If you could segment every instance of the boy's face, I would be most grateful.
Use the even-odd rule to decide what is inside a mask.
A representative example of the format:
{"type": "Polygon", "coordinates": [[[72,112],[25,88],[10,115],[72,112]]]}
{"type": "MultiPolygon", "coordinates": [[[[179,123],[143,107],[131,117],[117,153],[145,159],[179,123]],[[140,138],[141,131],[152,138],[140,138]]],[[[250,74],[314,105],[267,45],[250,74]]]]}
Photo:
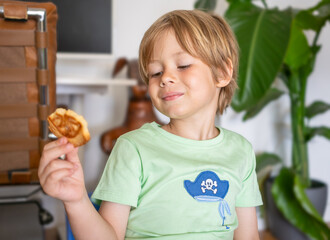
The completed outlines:
{"type": "Polygon", "coordinates": [[[210,68],[199,59],[191,56],[185,51],[182,48],[177,41],[173,31],[169,31],[162,34],[156,42],[151,60],[148,66],[149,86],[149,94],[154,105],[159,111],[173,120],[174,119],[189,119],[202,120],[202,118],[208,118],[216,113],[220,88],[219,83],[215,81],[210,68]]]}

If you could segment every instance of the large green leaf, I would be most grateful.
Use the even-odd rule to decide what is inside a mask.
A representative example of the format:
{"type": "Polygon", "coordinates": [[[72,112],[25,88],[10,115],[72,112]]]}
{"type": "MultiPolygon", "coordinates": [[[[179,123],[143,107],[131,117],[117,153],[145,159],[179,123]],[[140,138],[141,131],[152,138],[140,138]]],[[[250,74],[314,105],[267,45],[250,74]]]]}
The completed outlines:
{"type": "Polygon", "coordinates": [[[244,121],[254,117],[255,116],[269,103],[277,99],[285,93],[275,88],[270,88],[266,94],[266,95],[262,97],[260,101],[247,110],[243,118],[244,121]]]}
{"type": "Polygon", "coordinates": [[[240,49],[240,62],[238,82],[239,88],[234,97],[232,103],[232,107],[237,111],[241,111],[246,109],[257,103],[266,93],[273,83],[282,64],[285,55],[289,40],[292,17],[291,10],[281,11],[277,9],[263,9],[248,3],[231,4],[225,14],[225,16],[232,28],[236,36],[240,49]]]}
{"type": "Polygon", "coordinates": [[[318,31],[322,22],[321,20],[314,16],[312,12],[305,10],[306,11],[301,11],[297,14],[296,19],[297,25],[301,28],[305,30],[309,29],[311,30],[318,31]]]}
{"type": "MultiPolygon", "coordinates": [[[[330,0],[321,1],[315,6],[309,9],[299,11],[295,17],[293,22],[296,29],[300,29],[301,33],[296,31],[296,39],[293,43],[294,48],[292,52],[296,51],[296,59],[301,58],[300,62],[302,63],[307,57],[308,54],[304,45],[306,45],[307,39],[305,40],[302,38],[306,38],[302,30],[311,30],[315,31],[315,34],[312,45],[310,48],[310,52],[311,58],[309,59],[310,63],[307,64],[307,67],[311,67],[314,68],[314,63],[316,55],[320,48],[317,44],[317,39],[318,41],[319,34],[324,26],[325,26],[326,22],[330,20],[330,0]],[[300,53],[301,57],[298,56],[300,53]]],[[[303,74],[307,77],[309,75],[308,70],[303,74]]],[[[302,66],[303,64],[299,65],[302,66]]]]}
{"type": "Polygon", "coordinates": [[[264,152],[260,154],[257,154],[256,157],[256,172],[258,173],[264,169],[270,166],[274,166],[282,162],[281,158],[277,155],[272,153],[264,152]]]}
{"type": "Polygon", "coordinates": [[[306,142],[311,140],[314,137],[318,135],[319,136],[321,136],[329,140],[330,140],[330,128],[328,127],[323,126],[319,127],[306,127],[305,132],[305,138],[306,142]]]}
{"type": "Polygon", "coordinates": [[[313,11],[322,9],[324,6],[328,8],[330,4],[330,0],[323,0],[321,1],[315,6],[309,9],[309,11],[313,12],[313,11]]]}
{"type": "Polygon", "coordinates": [[[323,0],[319,2],[314,6],[308,9],[304,10],[299,10],[296,16],[295,17],[296,22],[299,27],[305,30],[310,30],[319,31],[323,26],[328,19],[329,21],[330,13],[330,0],[323,0]]]}
{"type": "Polygon", "coordinates": [[[329,21],[330,19],[330,1],[328,0],[323,0],[320,4],[319,6],[318,4],[316,11],[312,12],[315,13],[313,14],[318,13],[318,17],[319,17],[325,20],[325,21],[329,21]]]}
{"type": "MultiPolygon", "coordinates": [[[[282,162],[281,158],[277,155],[276,154],[264,152],[265,153],[257,154],[256,157],[256,171],[259,185],[262,185],[273,169],[274,167],[282,162]]],[[[263,189],[261,186],[260,189],[263,189]]]]}
{"type": "MultiPolygon", "coordinates": [[[[288,168],[283,168],[280,173],[276,178],[273,185],[272,189],[272,193],[275,202],[277,206],[288,221],[310,237],[311,239],[318,240],[326,240],[330,239],[330,231],[326,224],[317,217],[305,210],[306,205],[310,204],[306,202],[303,203],[305,206],[303,207],[300,201],[306,201],[307,196],[300,196],[298,199],[294,192],[295,182],[295,176],[288,168]]],[[[300,190],[299,194],[305,195],[300,190]]]]}
{"type": "Polygon", "coordinates": [[[312,52],[310,48],[306,37],[304,33],[302,28],[299,27],[296,21],[297,20],[293,20],[290,34],[290,38],[288,48],[286,53],[284,62],[288,65],[290,69],[297,69],[306,64],[310,58],[312,54],[312,52]]]}
{"type": "Polygon", "coordinates": [[[304,29],[311,29],[317,32],[321,30],[321,28],[325,25],[326,21],[330,21],[330,0],[321,0],[316,6],[301,12],[304,16],[300,18],[300,16],[298,19],[302,25],[304,29]],[[305,16],[308,15],[310,16],[305,16]]]}
{"type": "MultiPolygon", "coordinates": [[[[266,179],[268,179],[275,166],[276,166],[281,163],[282,163],[282,161],[278,155],[272,153],[262,152],[264,153],[257,154],[256,157],[256,167],[257,179],[259,186],[260,191],[263,199],[265,199],[264,184],[265,186],[266,179]]],[[[265,210],[263,206],[260,207],[261,215],[262,217],[266,217],[263,215],[265,214],[265,210]]]]}
{"type": "Polygon", "coordinates": [[[329,110],[330,110],[330,104],[326,103],[322,101],[316,101],[314,102],[306,108],[305,115],[308,119],[310,119],[329,110]]]}
{"type": "Polygon", "coordinates": [[[311,202],[307,196],[305,192],[305,187],[304,189],[303,184],[300,179],[299,176],[296,175],[294,178],[294,191],[295,195],[301,204],[301,205],[307,212],[318,220],[323,222],[322,218],[311,202]]]}

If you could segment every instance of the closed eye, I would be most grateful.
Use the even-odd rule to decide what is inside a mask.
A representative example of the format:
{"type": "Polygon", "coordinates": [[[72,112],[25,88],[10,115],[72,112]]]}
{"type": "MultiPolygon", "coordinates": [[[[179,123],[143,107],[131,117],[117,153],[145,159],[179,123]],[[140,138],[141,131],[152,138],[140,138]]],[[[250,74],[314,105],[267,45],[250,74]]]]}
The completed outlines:
{"type": "Polygon", "coordinates": [[[150,73],[150,77],[153,78],[161,76],[163,72],[159,72],[151,74],[150,73]]]}
{"type": "Polygon", "coordinates": [[[178,66],[178,69],[182,69],[182,70],[190,67],[192,65],[189,64],[187,65],[182,65],[178,66]]]}

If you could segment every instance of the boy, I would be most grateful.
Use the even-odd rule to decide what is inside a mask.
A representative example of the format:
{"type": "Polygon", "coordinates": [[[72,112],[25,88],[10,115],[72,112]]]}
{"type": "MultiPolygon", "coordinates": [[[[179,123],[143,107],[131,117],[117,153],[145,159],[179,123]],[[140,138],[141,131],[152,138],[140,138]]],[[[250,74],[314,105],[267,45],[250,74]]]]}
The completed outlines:
{"type": "Polygon", "coordinates": [[[139,56],[141,76],[148,86],[149,94],[154,106],[170,119],[169,123],[162,126],[155,123],[146,124],[139,129],[123,135],[118,139],[93,197],[102,201],[99,214],[95,211],[88,198],[84,185],[81,166],[75,149],[63,138],[45,147],[39,168],[40,181],[46,193],[63,201],[74,234],[77,239],[190,239],[236,239],[253,240],[258,239],[257,222],[255,207],[262,203],[256,179],[254,153],[250,143],[239,135],[225,129],[215,127],[214,123],[217,112],[222,113],[229,104],[236,87],[235,79],[237,74],[238,57],[236,41],[229,27],[223,19],[198,11],[177,10],[164,15],[149,28],[142,39],[139,56]],[[68,161],[57,160],[57,157],[66,153],[68,161]]]}

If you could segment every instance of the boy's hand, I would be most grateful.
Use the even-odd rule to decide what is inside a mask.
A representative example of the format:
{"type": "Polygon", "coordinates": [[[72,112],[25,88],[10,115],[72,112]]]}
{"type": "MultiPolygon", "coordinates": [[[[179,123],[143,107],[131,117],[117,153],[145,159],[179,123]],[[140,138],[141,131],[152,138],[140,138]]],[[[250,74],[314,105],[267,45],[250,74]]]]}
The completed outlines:
{"type": "Polygon", "coordinates": [[[78,156],[78,148],[76,148],[63,137],[46,145],[44,147],[39,166],[38,173],[41,185],[45,193],[64,202],[76,202],[81,200],[86,193],[84,182],[83,170],[78,156]],[[58,158],[64,154],[66,154],[66,161],[58,158]]]}

